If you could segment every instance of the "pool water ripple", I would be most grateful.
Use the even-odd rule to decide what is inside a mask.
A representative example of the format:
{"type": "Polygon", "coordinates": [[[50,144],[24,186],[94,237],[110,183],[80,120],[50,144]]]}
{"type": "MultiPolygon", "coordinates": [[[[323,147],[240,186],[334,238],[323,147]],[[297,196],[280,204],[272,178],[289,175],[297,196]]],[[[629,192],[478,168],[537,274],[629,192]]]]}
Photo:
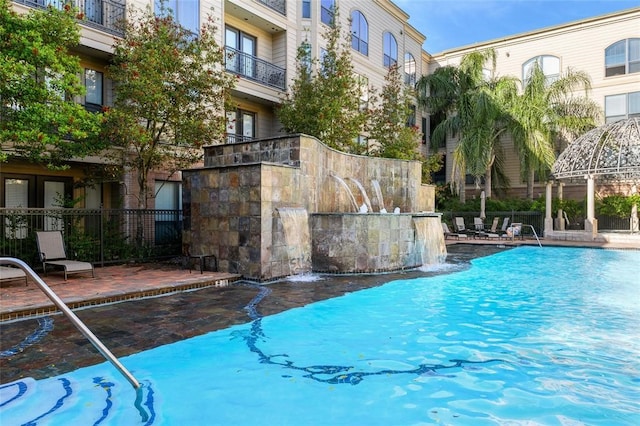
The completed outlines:
{"type": "MultiPolygon", "coordinates": [[[[473,261],[473,267],[446,275],[398,281],[263,317],[259,305],[269,298],[269,288],[257,286],[255,298],[246,306],[249,322],[126,357],[121,361],[146,380],[146,391],[153,391],[152,424],[265,425],[407,425],[430,424],[483,425],[524,424],[565,425],[640,425],[640,334],[638,328],[640,305],[636,272],[640,252],[522,247],[473,261]]],[[[140,417],[126,404],[136,397],[105,363],[75,371],[58,378],[39,380],[34,386],[45,388],[54,380],[70,380],[77,396],[96,376],[113,383],[109,397],[114,403],[104,424],[140,424],[140,417]]],[[[37,424],[67,424],[77,410],[67,409],[37,424]]],[[[2,412],[3,425],[11,425],[13,406],[2,412]]],[[[43,397],[40,392],[32,392],[35,401],[43,397]]]]}

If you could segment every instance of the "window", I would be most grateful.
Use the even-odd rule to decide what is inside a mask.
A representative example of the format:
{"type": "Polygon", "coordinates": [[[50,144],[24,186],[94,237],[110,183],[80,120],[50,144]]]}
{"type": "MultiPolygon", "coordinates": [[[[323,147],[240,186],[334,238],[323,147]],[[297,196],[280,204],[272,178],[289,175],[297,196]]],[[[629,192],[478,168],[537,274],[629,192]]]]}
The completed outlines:
{"type": "Polygon", "coordinates": [[[547,55],[541,55],[530,59],[523,64],[523,75],[522,80],[525,85],[529,79],[533,70],[536,65],[541,69],[546,78],[547,83],[551,83],[557,80],[560,74],[560,60],[558,57],[547,55]]]}
{"type": "Polygon", "coordinates": [[[244,76],[255,77],[256,72],[255,68],[256,64],[255,58],[257,41],[256,38],[232,27],[225,27],[225,43],[227,55],[226,62],[226,69],[244,76]]]}
{"type": "Polygon", "coordinates": [[[306,19],[310,19],[311,17],[311,0],[302,0],[302,18],[306,19]]]}
{"type": "Polygon", "coordinates": [[[321,0],[321,22],[327,25],[332,26],[334,22],[335,6],[335,0],[321,0]]]}
{"type": "Polygon", "coordinates": [[[409,86],[414,87],[416,82],[416,62],[414,56],[410,53],[405,53],[404,74],[405,72],[405,84],[409,86]]]}
{"type": "Polygon", "coordinates": [[[178,211],[181,210],[182,202],[182,188],[180,182],[170,181],[161,181],[157,180],[155,183],[155,221],[154,225],[155,235],[155,244],[158,245],[175,243],[180,241],[182,228],[180,215],[178,211]]]}
{"type": "Polygon", "coordinates": [[[351,17],[352,22],[351,25],[351,43],[354,50],[358,51],[364,55],[368,56],[368,24],[364,16],[361,12],[356,10],[357,11],[352,12],[351,17]]]}
{"type": "Polygon", "coordinates": [[[605,49],[605,76],[607,77],[640,72],[640,38],[632,38],[621,40],[611,45],[605,49]]]}
{"type": "Polygon", "coordinates": [[[304,53],[301,59],[301,64],[305,67],[307,72],[310,76],[312,68],[311,44],[306,41],[302,43],[302,48],[304,52],[304,53]]]}
{"type": "Polygon", "coordinates": [[[398,47],[397,42],[394,36],[390,32],[385,32],[383,36],[383,65],[388,68],[397,65],[397,57],[398,47]]]}
{"type": "MultiPolygon", "coordinates": [[[[199,16],[200,0],[166,0],[164,3],[165,8],[182,27],[194,34],[199,34],[199,16]]],[[[155,11],[156,15],[160,15],[161,11],[160,10],[161,2],[157,0],[155,2],[155,11]]]]}
{"type": "Polygon", "coordinates": [[[634,92],[630,93],[608,96],[605,97],[605,119],[606,123],[609,123],[628,118],[635,117],[640,117],[640,92],[634,92]]]}
{"type": "Polygon", "coordinates": [[[416,127],[416,106],[414,105],[410,105],[409,108],[409,113],[407,118],[406,127],[416,127]]]}
{"type": "Polygon", "coordinates": [[[359,107],[360,111],[364,111],[368,109],[369,95],[369,82],[368,77],[361,75],[356,75],[356,79],[360,90],[360,102],[359,107]]]}
{"type": "Polygon", "coordinates": [[[84,76],[86,92],[85,99],[85,108],[92,112],[98,112],[102,109],[103,101],[103,73],[90,69],[85,69],[85,76],[84,76]]]}
{"type": "Polygon", "coordinates": [[[240,110],[227,112],[227,143],[235,143],[255,139],[255,132],[256,115],[255,113],[239,109],[240,110]]]}

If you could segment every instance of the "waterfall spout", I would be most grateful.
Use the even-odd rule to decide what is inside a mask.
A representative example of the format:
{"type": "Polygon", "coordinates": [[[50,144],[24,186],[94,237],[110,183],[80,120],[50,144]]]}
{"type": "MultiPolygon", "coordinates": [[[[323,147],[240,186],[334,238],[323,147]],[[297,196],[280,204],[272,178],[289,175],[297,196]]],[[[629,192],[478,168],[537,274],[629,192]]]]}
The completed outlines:
{"type": "Polygon", "coordinates": [[[384,204],[384,199],[383,199],[379,181],[375,179],[374,178],[371,182],[377,199],[380,213],[386,213],[387,211],[384,204]]]}
{"type": "Polygon", "coordinates": [[[416,235],[415,236],[415,244],[417,255],[419,256],[418,260],[423,265],[427,265],[444,263],[447,255],[446,246],[439,217],[426,217],[414,216],[413,218],[416,235]]]}
{"type": "MultiPolygon", "coordinates": [[[[364,187],[363,186],[357,179],[349,177],[347,179],[353,182],[359,190],[362,196],[364,201],[364,205],[366,206],[367,210],[367,212],[373,212],[373,211],[370,200],[368,196],[364,187]]],[[[363,210],[362,208],[361,211],[363,210]]]]}
{"type": "Polygon", "coordinates": [[[359,211],[359,207],[353,194],[351,190],[347,184],[343,179],[338,176],[331,174],[330,176],[337,180],[338,182],[346,192],[352,205],[354,213],[359,211]]]}

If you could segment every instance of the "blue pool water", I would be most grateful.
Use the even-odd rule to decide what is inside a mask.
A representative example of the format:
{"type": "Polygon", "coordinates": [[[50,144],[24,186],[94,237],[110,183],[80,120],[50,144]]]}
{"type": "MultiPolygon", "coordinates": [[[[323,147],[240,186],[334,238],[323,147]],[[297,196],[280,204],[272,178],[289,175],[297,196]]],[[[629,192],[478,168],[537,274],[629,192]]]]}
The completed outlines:
{"type": "Polygon", "coordinates": [[[23,380],[0,387],[0,423],[4,426],[24,424],[65,425],[420,425],[437,424],[466,425],[639,425],[640,421],[640,251],[521,247],[474,260],[471,268],[445,275],[393,282],[267,317],[259,317],[259,300],[269,292],[265,289],[246,310],[253,321],[120,359],[145,384],[139,395],[107,362],[46,380],[23,380]]]}

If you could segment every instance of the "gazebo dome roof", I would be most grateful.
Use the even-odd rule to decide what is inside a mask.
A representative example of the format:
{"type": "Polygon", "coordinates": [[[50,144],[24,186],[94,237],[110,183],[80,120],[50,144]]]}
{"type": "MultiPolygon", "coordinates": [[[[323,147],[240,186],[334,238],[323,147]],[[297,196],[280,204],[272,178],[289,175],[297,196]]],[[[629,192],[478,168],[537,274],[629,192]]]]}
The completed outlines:
{"type": "Polygon", "coordinates": [[[553,176],[558,179],[584,178],[587,174],[607,180],[626,181],[640,179],[640,118],[635,117],[606,124],[590,131],[573,141],[559,156],[552,169],[553,176]]]}

